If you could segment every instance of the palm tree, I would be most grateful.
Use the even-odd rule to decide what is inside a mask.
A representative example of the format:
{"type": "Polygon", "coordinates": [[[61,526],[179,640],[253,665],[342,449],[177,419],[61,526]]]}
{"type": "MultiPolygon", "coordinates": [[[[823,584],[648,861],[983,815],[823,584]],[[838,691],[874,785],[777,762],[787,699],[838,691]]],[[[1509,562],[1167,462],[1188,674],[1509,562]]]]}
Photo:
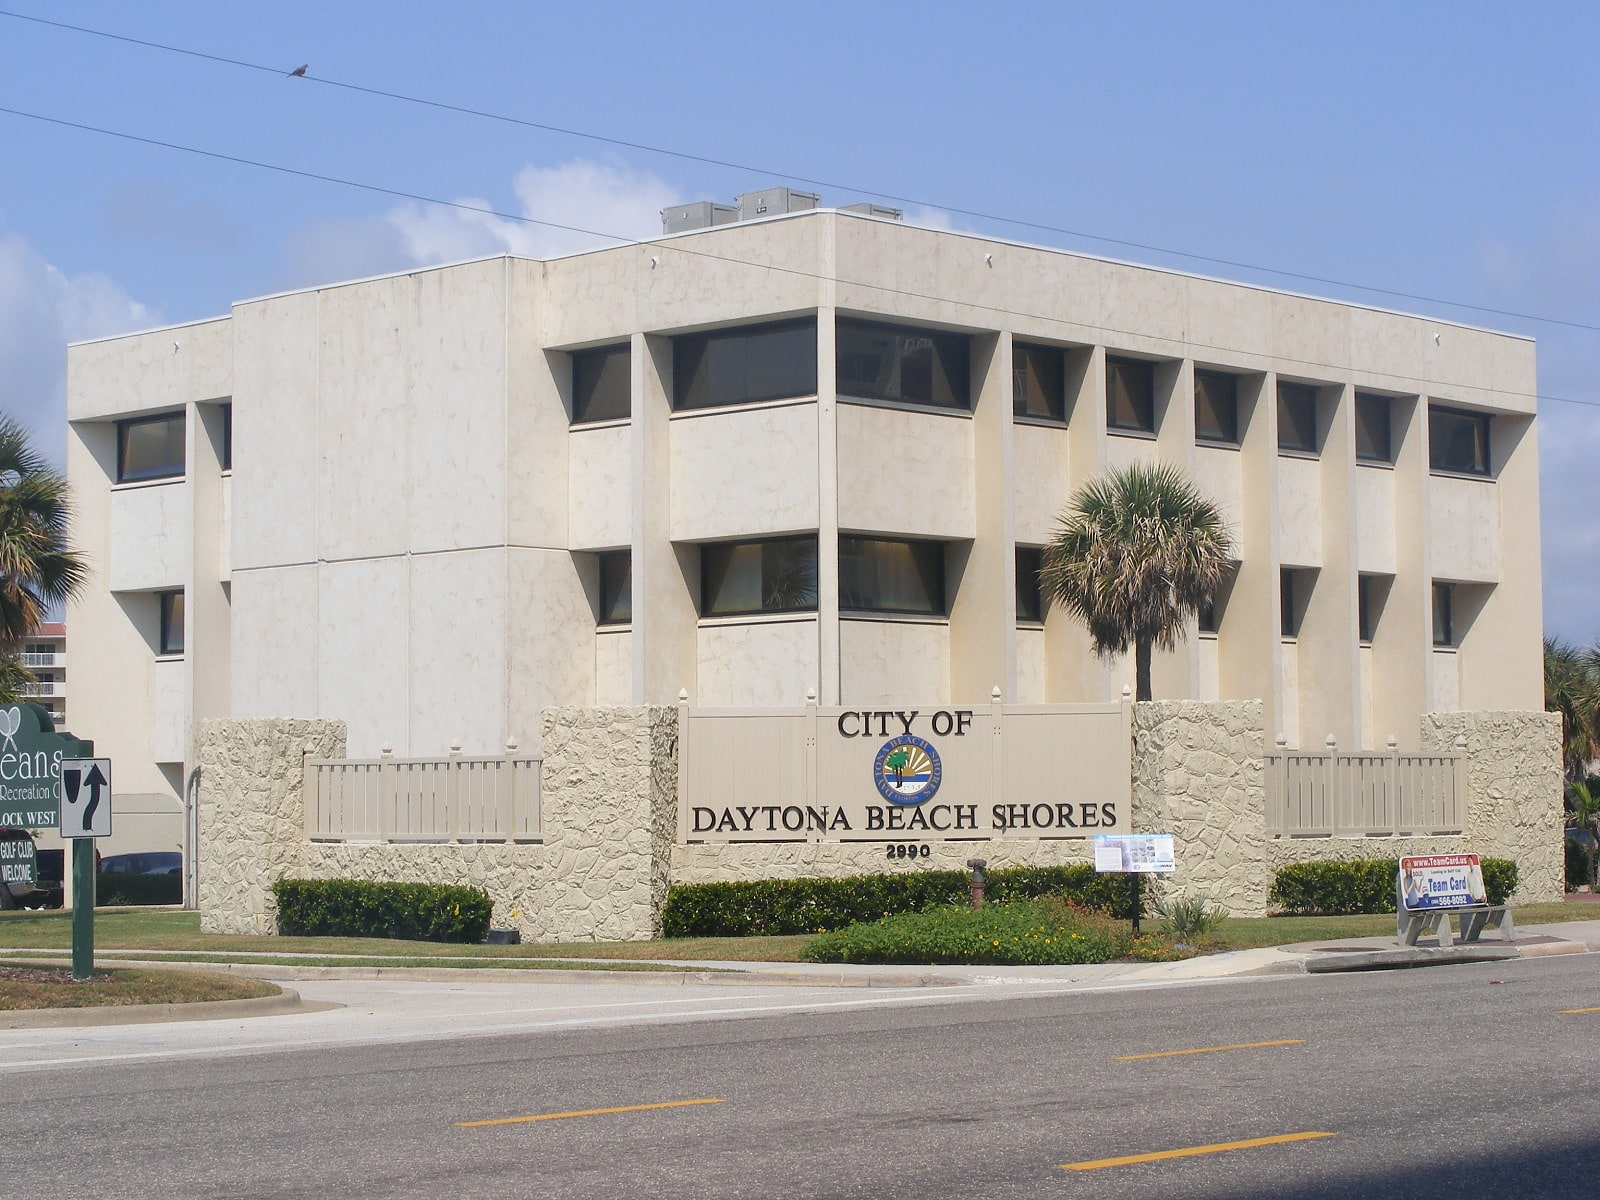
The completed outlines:
{"type": "Polygon", "coordinates": [[[1106,656],[1135,650],[1136,700],[1151,700],[1151,658],[1154,647],[1171,648],[1182,635],[1187,618],[1213,599],[1231,566],[1232,542],[1218,507],[1201,493],[1182,471],[1170,465],[1134,464],[1088,482],[1075,493],[1044,556],[1040,580],[1047,593],[1085,622],[1097,653],[1106,656]]]}
{"type": "Polygon", "coordinates": [[[67,545],[69,511],[66,480],[48,461],[31,447],[25,428],[11,416],[0,413],[0,651],[14,655],[21,640],[34,633],[52,608],[78,593],[87,582],[87,567],[82,557],[67,545]]]}
{"type": "Polygon", "coordinates": [[[1544,644],[1544,676],[1546,709],[1562,715],[1562,753],[1567,779],[1574,783],[1586,779],[1588,763],[1600,756],[1600,656],[1595,648],[1580,650],[1557,639],[1547,638],[1544,644]]]}

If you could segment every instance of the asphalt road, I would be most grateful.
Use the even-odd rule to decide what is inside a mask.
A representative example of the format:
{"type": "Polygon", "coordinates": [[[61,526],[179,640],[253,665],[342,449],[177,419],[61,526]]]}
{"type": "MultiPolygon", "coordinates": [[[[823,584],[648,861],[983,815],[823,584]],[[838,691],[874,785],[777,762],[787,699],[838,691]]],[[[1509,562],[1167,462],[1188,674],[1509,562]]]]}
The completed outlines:
{"type": "Polygon", "coordinates": [[[0,1075],[0,1173],[7,1194],[139,1197],[904,1197],[1407,1197],[1591,1197],[1600,1165],[1600,1119],[1590,1050],[1600,1032],[1600,1010],[1600,961],[1593,954],[1413,971],[1232,981],[1202,986],[974,1000],[967,992],[907,1003],[780,1012],[419,1042],[79,1064],[0,1075]],[[1331,1134],[1075,1171],[1064,1165],[1310,1134],[1331,1134]]]}

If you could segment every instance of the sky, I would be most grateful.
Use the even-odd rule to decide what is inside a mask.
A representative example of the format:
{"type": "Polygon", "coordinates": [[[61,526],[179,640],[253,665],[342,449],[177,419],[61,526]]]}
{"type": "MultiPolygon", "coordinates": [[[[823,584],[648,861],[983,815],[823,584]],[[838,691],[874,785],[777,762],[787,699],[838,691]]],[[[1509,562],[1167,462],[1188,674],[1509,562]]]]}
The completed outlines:
{"type": "Polygon", "coordinates": [[[545,256],[659,234],[661,207],[783,184],[822,194],[824,204],[886,202],[927,223],[1455,320],[1537,338],[1546,634],[1587,646],[1600,638],[1600,528],[1590,490],[1600,454],[1600,26],[1600,4],[1564,3],[1009,3],[958,6],[933,0],[716,6],[526,0],[275,0],[271,3],[0,0],[0,401],[59,463],[63,448],[67,342],[225,314],[233,302],[282,290],[500,252],[545,256]]]}

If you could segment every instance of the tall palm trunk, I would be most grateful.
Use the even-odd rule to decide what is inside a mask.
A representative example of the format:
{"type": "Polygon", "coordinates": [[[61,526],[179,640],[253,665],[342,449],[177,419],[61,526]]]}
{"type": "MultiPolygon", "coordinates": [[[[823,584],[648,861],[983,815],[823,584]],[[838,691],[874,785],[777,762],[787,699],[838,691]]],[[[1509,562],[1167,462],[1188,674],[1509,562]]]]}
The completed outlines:
{"type": "Polygon", "coordinates": [[[1138,638],[1135,644],[1135,664],[1136,668],[1135,697],[1136,701],[1151,701],[1153,697],[1151,671],[1153,647],[1150,638],[1138,638]]]}

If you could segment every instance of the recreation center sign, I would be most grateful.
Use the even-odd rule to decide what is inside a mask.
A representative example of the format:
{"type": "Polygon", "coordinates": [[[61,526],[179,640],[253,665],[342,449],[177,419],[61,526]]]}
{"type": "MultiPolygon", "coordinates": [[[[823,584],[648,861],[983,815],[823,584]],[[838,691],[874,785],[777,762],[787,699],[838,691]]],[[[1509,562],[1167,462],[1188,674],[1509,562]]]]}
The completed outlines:
{"type": "Polygon", "coordinates": [[[36,829],[58,827],[61,798],[61,763],[64,758],[93,757],[93,742],[75,738],[69,733],[56,733],[51,715],[38,705],[23,704],[0,709],[0,826],[36,829]]]}
{"type": "Polygon", "coordinates": [[[833,708],[721,710],[680,708],[680,836],[686,842],[874,841],[909,842],[1003,838],[1078,838],[1127,830],[1131,791],[1131,708],[1126,704],[1035,706],[993,704],[976,708],[927,707],[866,710],[833,708]]]}

